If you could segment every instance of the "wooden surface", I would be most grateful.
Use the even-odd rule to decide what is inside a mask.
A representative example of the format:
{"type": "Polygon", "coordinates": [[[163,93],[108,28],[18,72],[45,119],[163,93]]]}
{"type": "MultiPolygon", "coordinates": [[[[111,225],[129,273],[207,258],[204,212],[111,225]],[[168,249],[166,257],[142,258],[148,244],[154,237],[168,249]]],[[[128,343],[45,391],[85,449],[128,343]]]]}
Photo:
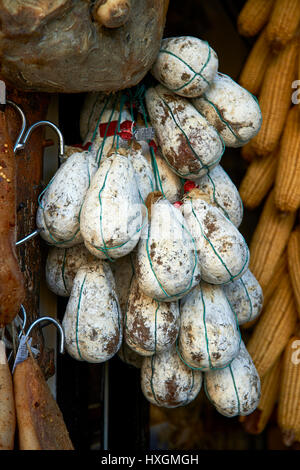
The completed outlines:
{"type": "MultiPolygon", "coordinates": [[[[36,229],[35,217],[38,205],[38,196],[43,189],[42,185],[44,129],[39,127],[32,134],[24,150],[16,154],[17,165],[17,236],[18,240],[31,233],[36,229]]],[[[41,269],[45,262],[40,237],[36,237],[16,249],[25,281],[26,297],[24,304],[27,314],[28,322],[27,326],[38,317],[41,269]]],[[[49,97],[45,94],[22,93],[9,89],[7,98],[20,106],[25,114],[28,127],[35,122],[44,119],[47,112],[49,97]]],[[[49,364],[49,355],[43,352],[43,340],[39,328],[35,328],[32,333],[33,341],[42,351],[39,362],[43,369],[48,375],[53,373],[53,364],[49,364]]],[[[21,124],[21,120],[18,114],[10,105],[6,110],[10,135],[14,143],[19,133],[21,124]]]]}

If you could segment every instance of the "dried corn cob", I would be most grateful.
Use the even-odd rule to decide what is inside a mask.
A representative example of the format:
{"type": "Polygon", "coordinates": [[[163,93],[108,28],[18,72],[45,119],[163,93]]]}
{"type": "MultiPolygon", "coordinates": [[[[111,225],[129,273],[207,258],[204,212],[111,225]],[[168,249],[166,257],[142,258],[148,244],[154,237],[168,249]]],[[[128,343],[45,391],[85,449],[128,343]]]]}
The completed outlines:
{"type": "Polygon", "coordinates": [[[246,36],[254,36],[261,30],[268,20],[270,16],[273,4],[273,0],[248,0],[241,11],[238,18],[238,30],[241,35],[246,36]]]}
{"type": "Polygon", "coordinates": [[[250,245],[250,251],[251,255],[250,262],[250,269],[264,290],[268,284],[274,272],[277,263],[287,244],[290,233],[292,230],[296,216],[295,213],[282,213],[276,209],[274,202],[274,190],[272,190],[269,195],[266,201],[261,215],[250,245]]]}
{"type": "Polygon", "coordinates": [[[277,152],[276,150],[263,158],[256,157],[249,166],[240,186],[239,191],[245,207],[252,209],[257,208],[270,189],[275,179],[277,163],[277,152]]]}
{"type": "Polygon", "coordinates": [[[282,363],[282,375],[279,399],[278,412],[278,424],[282,432],[285,445],[290,445],[294,442],[296,437],[295,434],[299,434],[300,430],[300,336],[293,336],[286,346],[282,363]]]}
{"type": "Polygon", "coordinates": [[[296,105],[289,110],[282,138],[278,155],[278,166],[276,174],[275,187],[275,204],[278,209],[282,211],[296,211],[300,206],[300,145],[300,116],[296,105]]]}
{"type": "Polygon", "coordinates": [[[287,271],[283,276],[275,292],[273,297],[267,306],[250,339],[247,345],[248,352],[251,356],[259,374],[262,378],[267,373],[274,364],[284,349],[296,326],[297,316],[296,308],[291,284],[287,271]]]}
{"type": "Polygon", "coordinates": [[[263,118],[262,126],[258,134],[252,139],[251,143],[253,148],[257,154],[263,156],[273,151],[277,145],[281,135],[289,108],[291,106],[292,84],[295,77],[297,57],[299,44],[298,38],[294,38],[278,55],[273,57],[264,78],[259,98],[259,102],[263,118]]]}
{"type": "Polygon", "coordinates": [[[272,57],[272,54],[268,43],[266,39],[266,33],[264,29],[256,41],[246,61],[240,76],[239,80],[239,84],[255,95],[257,95],[260,89],[264,76],[272,57]]]}
{"type": "Polygon", "coordinates": [[[277,51],[285,47],[295,34],[300,21],[300,0],[275,0],[274,6],[266,28],[267,39],[273,49],[277,51]]]}
{"type": "Polygon", "coordinates": [[[288,259],[286,250],[285,250],[280,257],[276,265],[272,276],[266,287],[263,292],[264,298],[264,307],[266,307],[268,303],[271,299],[282,277],[287,270],[288,269],[288,265],[287,263],[288,259]]]}
{"type": "Polygon", "coordinates": [[[241,148],[241,155],[244,160],[248,162],[252,162],[254,159],[256,155],[251,145],[251,141],[249,142],[241,148]]]}
{"type": "Polygon", "coordinates": [[[287,255],[288,261],[288,267],[291,281],[294,293],[297,309],[300,318],[300,227],[299,227],[291,233],[288,243],[287,255]]]}
{"type": "Polygon", "coordinates": [[[265,429],[273,410],[279,394],[279,385],[281,366],[281,357],[279,357],[275,363],[266,374],[261,381],[261,396],[259,404],[256,410],[251,415],[240,417],[240,421],[247,432],[251,434],[260,434],[265,429]]]}

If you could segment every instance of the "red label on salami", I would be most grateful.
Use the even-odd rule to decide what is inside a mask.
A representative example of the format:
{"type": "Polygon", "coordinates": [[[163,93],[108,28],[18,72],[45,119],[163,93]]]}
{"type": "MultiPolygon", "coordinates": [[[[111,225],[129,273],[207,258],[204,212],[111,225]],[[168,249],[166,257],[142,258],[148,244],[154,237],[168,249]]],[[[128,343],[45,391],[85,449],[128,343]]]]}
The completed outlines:
{"type": "Polygon", "coordinates": [[[155,155],[157,152],[157,146],[154,140],[152,140],[149,142],[149,146],[153,148],[155,155]]]}
{"type": "Polygon", "coordinates": [[[194,181],[192,181],[188,180],[184,185],[184,193],[186,193],[190,191],[195,188],[196,188],[196,185],[194,181]]]}
{"type": "Polygon", "coordinates": [[[108,137],[112,136],[116,134],[120,136],[125,140],[129,140],[132,139],[133,135],[133,131],[134,123],[135,122],[127,120],[120,123],[120,129],[121,130],[117,131],[118,127],[118,121],[112,121],[109,123],[104,123],[99,125],[99,129],[100,137],[105,138],[103,137],[108,137]]]}

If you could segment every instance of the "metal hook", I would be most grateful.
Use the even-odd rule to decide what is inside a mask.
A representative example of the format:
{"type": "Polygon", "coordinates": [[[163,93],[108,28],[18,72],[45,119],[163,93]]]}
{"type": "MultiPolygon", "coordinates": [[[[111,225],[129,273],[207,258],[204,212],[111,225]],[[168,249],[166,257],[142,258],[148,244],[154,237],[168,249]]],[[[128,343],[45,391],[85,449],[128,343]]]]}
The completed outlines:
{"type": "Polygon", "coordinates": [[[23,321],[21,331],[19,335],[19,339],[20,338],[22,334],[25,329],[27,321],[27,314],[25,309],[22,303],[20,307],[20,308],[22,311],[23,317],[23,321]]]}
{"type": "Polygon", "coordinates": [[[21,129],[13,148],[14,154],[16,151],[17,147],[23,136],[26,128],[26,118],[24,113],[20,107],[14,102],[9,100],[6,100],[6,104],[7,104],[11,106],[20,114],[21,120],[21,129]]]}
{"type": "Polygon", "coordinates": [[[38,228],[33,232],[22,239],[16,242],[15,246],[19,246],[25,243],[31,239],[37,236],[40,232],[44,230],[43,228],[38,228]]]}
{"type": "MultiPolygon", "coordinates": [[[[33,124],[27,131],[23,139],[23,136],[25,131],[26,125],[26,119],[24,114],[20,107],[11,101],[7,101],[7,105],[8,104],[12,105],[20,114],[22,119],[22,128],[16,142],[14,146],[14,151],[15,153],[25,148],[26,143],[34,129],[43,125],[47,125],[54,129],[58,135],[59,141],[59,158],[62,159],[64,155],[64,139],[62,134],[58,127],[53,123],[49,121],[39,121],[33,124]]],[[[30,234],[20,240],[16,242],[16,246],[20,246],[38,235],[43,229],[39,228],[30,234]]]]}
{"type": "Polygon", "coordinates": [[[32,323],[28,329],[27,334],[26,332],[25,338],[29,338],[28,337],[33,328],[39,323],[43,321],[48,321],[54,323],[59,330],[60,332],[60,339],[61,337],[60,346],[60,353],[63,354],[64,350],[64,332],[62,327],[59,322],[55,319],[51,317],[46,316],[44,317],[39,318],[32,323]]]}
{"type": "Polygon", "coordinates": [[[58,127],[53,123],[49,121],[38,121],[30,126],[25,135],[23,139],[21,135],[22,141],[21,143],[21,139],[17,139],[19,140],[15,146],[15,152],[17,152],[24,149],[28,139],[33,131],[38,127],[45,125],[49,126],[55,130],[58,135],[59,141],[59,158],[63,158],[64,154],[64,139],[62,134],[58,127]]]}
{"type": "Polygon", "coordinates": [[[22,109],[14,102],[10,100],[6,100],[6,104],[11,106],[20,114],[21,120],[21,129],[13,148],[15,154],[17,152],[20,150],[23,150],[25,146],[27,141],[34,129],[43,125],[46,125],[50,127],[55,130],[58,135],[59,141],[59,158],[62,158],[64,155],[64,139],[62,134],[59,128],[55,124],[50,121],[42,120],[44,121],[39,121],[31,125],[28,129],[25,136],[24,135],[27,123],[26,122],[26,118],[24,113],[22,109]]]}
{"type": "MultiPolygon", "coordinates": [[[[27,321],[27,316],[26,311],[23,305],[24,304],[21,304],[20,308],[22,311],[23,317],[23,321],[18,337],[19,341],[21,337],[25,330],[26,325],[27,321]]],[[[8,362],[10,362],[10,360],[13,354],[13,350],[12,350],[9,355],[8,358],[8,362]]],[[[14,323],[18,323],[20,324],[19,316],[17,316],[14,321],[16,322],[14,323]]]]}

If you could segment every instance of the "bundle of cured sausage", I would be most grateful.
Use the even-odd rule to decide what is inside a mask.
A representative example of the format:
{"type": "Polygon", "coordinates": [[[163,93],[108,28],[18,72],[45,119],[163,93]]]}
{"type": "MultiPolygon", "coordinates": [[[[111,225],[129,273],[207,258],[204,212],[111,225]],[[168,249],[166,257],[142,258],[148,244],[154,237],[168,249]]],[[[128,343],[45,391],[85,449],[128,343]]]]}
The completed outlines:
{"type": "Polygon", "coordinates": [[[218,72],[218,58],[208,43],[192,36],[163,39],[160,51],[152,68],[152,85],[109,95],[97,93],[88,94],[82,110],[80,125],[83,147],[68,147],[69,154],[41,196],[37,219],[43,238],[52,246],[49,252],[46,269],[48,287],[58,295],[69,297],[63,322],[67,350],[74,359],[102,363],[117,354],[126,362],[141,368],[141,386],[146,399],[159,406],[174,407],[187,404],[196,397],[202,385],[209,399],[219,412],[226,416],[247,415],[257,407],[260,396],[260,379],[241,337],[239,326],[255,319],[262,309],[263,298],[260,286],[248,267],[250,255],[247,245],[238,228],[243,218],[242,202],[236,187],[220,164],[225,147],[241,147],[256,135],[261,125],[261,113],[256,99],[229,77],[218,72]]]}

